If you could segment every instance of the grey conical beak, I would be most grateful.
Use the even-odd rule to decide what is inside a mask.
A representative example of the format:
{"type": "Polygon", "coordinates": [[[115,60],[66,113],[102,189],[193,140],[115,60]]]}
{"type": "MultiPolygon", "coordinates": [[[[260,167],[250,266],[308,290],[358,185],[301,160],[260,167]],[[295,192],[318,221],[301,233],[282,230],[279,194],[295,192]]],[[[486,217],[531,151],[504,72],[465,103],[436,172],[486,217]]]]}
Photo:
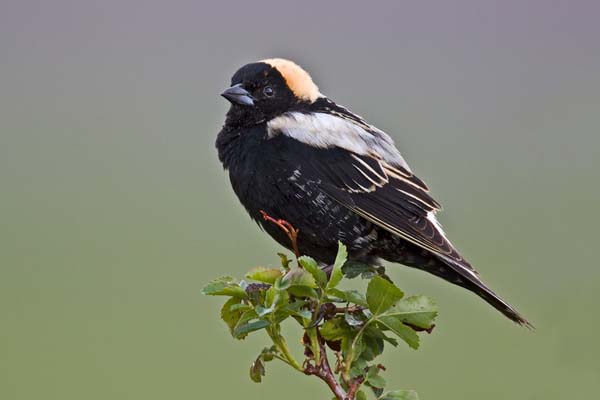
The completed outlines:
{"type": "Polygon", "coordinates": [[[233,104],[243,105],[248,106],[253,106],[254,102],[253,98],[247,90],[243,88],[242,84],[237,84],[222,92],[221,95],[222,96],[233,104]]]}

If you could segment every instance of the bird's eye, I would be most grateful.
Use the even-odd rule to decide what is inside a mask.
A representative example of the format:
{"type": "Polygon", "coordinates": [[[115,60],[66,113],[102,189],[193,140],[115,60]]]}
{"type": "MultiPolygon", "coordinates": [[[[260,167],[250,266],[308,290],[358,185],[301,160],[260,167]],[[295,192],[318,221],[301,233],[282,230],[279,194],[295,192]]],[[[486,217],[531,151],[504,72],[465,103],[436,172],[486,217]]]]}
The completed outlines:
{"type": "Polygon", "coordinates": [[[263,94],[267,97],[272,97],[274,95],[274,91],[272,87],[270,86],[266,86],[263,90],[263,94]]]}

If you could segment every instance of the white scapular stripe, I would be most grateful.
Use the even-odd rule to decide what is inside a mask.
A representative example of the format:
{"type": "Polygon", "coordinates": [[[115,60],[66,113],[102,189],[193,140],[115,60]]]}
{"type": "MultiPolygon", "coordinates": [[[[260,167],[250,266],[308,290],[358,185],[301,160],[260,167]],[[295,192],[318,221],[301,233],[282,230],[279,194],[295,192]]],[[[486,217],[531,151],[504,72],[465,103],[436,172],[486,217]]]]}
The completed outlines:
{"type": "MultiPolygon", "coordinates": [[[[385,177],[385,171],[382,171],[384,174],[383,176],[372,168],[371,166],[359,157],[355,156],[357,155],[352,154],[351,156],[356,160],[358,161],[375,175],[379,178],[381,179],[381,181],[386,183],[390,181],[386,175],[385,177]]],[[[357,170],[358,169],[361,173],[365,173],[361,171],[359,167],[353,164],[357,170]]],[[[380,166],[381,168],[381,163],[380,166]]]]}
{"type": "Polygon", "coordinates": [[[368,130],[349,120],[325,113],[311,113],[289,112],[274,118],[267,123],[269,137],[273,137],[280,133],[315,147],[324,148],[339,147],[360,155],[369,155],[376,154],[389,164],[400,166],[410,172],[410,168],[394,145],[393,140],[384,132],[374,127],[368,130]]]}

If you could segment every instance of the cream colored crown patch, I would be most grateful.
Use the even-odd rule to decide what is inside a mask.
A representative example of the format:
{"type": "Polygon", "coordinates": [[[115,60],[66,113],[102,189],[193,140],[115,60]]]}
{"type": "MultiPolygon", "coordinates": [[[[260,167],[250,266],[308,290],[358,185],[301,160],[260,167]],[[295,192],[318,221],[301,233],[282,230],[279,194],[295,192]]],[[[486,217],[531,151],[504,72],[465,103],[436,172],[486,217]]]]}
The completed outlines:
{"type": "Polygon", "coordinates": [[[318,98],[322,96],[317,85],[313,81],[310,75],[303,69],[292,61],[280,58],[269,59],[261,60],[261,62],[268,64],[277,69],[285,79],[287,86],[291,89],[295,96],[303,100],[313,102],[318,98]]]}

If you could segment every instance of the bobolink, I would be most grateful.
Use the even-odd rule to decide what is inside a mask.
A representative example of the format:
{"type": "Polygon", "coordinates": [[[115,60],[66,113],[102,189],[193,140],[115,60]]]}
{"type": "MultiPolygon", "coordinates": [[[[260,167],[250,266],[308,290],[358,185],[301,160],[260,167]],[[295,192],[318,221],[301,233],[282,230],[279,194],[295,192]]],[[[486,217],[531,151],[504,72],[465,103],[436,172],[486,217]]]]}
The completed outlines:
{"type": "Polygon", "coordinates": [[[324,264],[333,263],[339,241],[347,246],[350,260],[376,264],[382,259],[421,269],[474,292],[514,322],[529,326],[528,321],[484,284],[474,269],[459,253],[447,238],[435,216],[441,208],[439,203],[431,197],[427,185],[413,173],[388,135],[322,94],[307,72],[291,61],[282,59],[268,59],[242,66],[232,77],[231,86],[221,94],[232,104],[216,142],[219,158],[229,175],[233,190],[252,218],[282,246],[290,248],[291,244],[285,232],[262,218],[261,211],[287,221],[299,229],[298,243],[301,254],[309,255],[324,264]]]}

